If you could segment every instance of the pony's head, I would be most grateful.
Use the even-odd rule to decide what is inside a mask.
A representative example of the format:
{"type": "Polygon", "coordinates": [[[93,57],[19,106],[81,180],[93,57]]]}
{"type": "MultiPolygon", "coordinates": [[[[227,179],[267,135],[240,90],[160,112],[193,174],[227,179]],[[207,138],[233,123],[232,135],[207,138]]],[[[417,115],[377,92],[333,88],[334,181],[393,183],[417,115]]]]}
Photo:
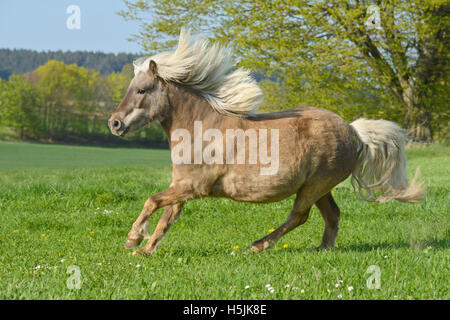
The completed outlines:
{"type": "Polygon", "coordinates": [[[109,119],[108,124],[111,131],[114,135],[120,136],[124,136],[129,133],[137,130],[152,121],[157,120],[161,120],[162,115],[169,104],[165,88],[167,84],[162,78],[158,76],[157,64],[151,58],[144,61],[134,61],[135,69],[135,75],[131,82],[123,99],[116,110],[109,119]]]}
{"type": "Polygon", "coordinates": [[[135,131],[153,120],[162,121],[169,111],[169,102],[167,93],[168,83],[176,83],[190,88],[194,90],[209,103],[212,108],[221,114],[237,117],[245,117],[255,110],[262,101],[262,91],[251,76],[249,71],[236,67],[236,63],[229,48],[215,44],[211,45],[206,39],[201,39],[191,42],[189,32],[182,28],[177,49],[173,52],[162,52],[151,57],[138,59],[134,63],[135,76],[131,82],[124,98],[109,121],[109,126],[113,134],[123,136],[130,132],[135,131]]]}

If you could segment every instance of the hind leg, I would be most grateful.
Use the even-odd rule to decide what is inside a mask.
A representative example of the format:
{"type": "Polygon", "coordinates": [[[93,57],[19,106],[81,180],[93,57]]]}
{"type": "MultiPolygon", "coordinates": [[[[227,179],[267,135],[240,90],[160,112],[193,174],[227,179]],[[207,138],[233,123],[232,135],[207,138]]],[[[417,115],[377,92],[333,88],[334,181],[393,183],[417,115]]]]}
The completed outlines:
{"type": "Polygon", "coordinates": [[[340,216],[340,210],[333,198],[330,191],[315,203],[317,207],[318,207],[325,222],[325,228],[321,244],[315,250],[332,248],[334,246],[335,242],[338,232],[338,228],[340,216]]]}
{"type": "Polygon", "coordinates": [[[310,210],[314,201],[308,201],[308,197],[303,197],[299,191],[295,200],[293,208],[290,214],[285,222],[279,227],[276,230],[257,241],[253,242],[250,248],[253,252],[260,252],[272,246],[283,236],[300,225],[306,222],[308,218],[310,210]]]}

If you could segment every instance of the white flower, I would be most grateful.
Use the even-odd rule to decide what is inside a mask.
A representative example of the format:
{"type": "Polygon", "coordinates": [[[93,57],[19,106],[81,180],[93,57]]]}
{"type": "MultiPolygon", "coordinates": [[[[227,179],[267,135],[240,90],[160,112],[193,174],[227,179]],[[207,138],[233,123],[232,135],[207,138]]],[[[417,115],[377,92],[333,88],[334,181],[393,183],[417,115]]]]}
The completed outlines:
{"type": "Polygon", "coordinates": [[[337,289],[339,287],[339,283],[336,283],[335,286],[337,289]]]}
{"type": "Polygon", "coordinates": [[[303,289],[302,288],[300,292],[303,294],[305,293],[305,290],[303,289]]]}
{"type": "Polygon", "coordinates": [[[338,280],[338,283],[343,283],[345,281],[342,280],[338,280]]]}
{"type": "Polygon", "coordinates": [[[354,288],[352,287],[354,286],[348,286],[347,288],[350,293],[354,288]]]}
{"type": "Polygon", "coordinates": [[[231,254],[232,255],[234,256],[236,254],[235,251],[232,251],[231,254]]]}
{"type": "Polygon", "coordinates": [[[272,293],[276,290],[269,284],[268,284],[265,286],[270,293],[272,293]]]}
{"type": "Polygon", "coordinates": [[[292,290],[298,290],[298,287],[293,287],[292,290]]]}
{"type": "Polygon", "coordinates": [[[340,300],[342,298],[342,294],[340,294],[337,296],[340,300]]]}
{"type": "Polygon", "coordinates": [[[285,287],[285,288],[289,288],[290,286],[290,284],[286,284],[285,287]]]}
{"type": "Polygon", "coordinates": [[[65,259],[61,259],[60,262],[63,263],[64,263],[65,259]]]}
{"type": "Polygon", "coordinates": [[[41,268],[41,267],[42,266],[38,265],[33,269],[37,270],[41,268]]]}
{"type": "Polygon", "coordinates": [[[327,288],[327,292],[330,294],[332,292],[328,289],[327,288]]]}
{"type": "Polygon", "coordinates": [[[250,287],[251,286],[247,285],[243,288],[246,290],[250,288],[250,287]]]}
{"type": "Polygon", "coordinates": [[[136,268],[140,268],[141,266],[142,265],[138,264],[137,263],[136,268]]]}

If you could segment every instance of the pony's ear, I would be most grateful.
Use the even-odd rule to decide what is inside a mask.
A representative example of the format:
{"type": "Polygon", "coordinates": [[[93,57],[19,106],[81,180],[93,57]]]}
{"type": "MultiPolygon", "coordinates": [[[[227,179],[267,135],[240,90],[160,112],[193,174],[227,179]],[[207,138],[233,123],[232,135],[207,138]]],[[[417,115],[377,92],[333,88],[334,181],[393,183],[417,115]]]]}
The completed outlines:
{"type": "Polygon", "coordinates": [[[148,70],[150,74],[151,72],[151,74],[156,76],[157,74],[157,63],[156,65],[155,61],[151,60],[149,62],[149,68],[148,70]]]}

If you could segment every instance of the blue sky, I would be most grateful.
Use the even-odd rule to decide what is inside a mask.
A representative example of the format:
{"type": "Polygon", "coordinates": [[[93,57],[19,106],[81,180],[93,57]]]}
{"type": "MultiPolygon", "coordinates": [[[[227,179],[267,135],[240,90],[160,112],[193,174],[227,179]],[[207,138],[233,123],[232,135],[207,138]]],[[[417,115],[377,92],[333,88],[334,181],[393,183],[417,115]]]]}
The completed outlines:
{"type": "Polygon", "coordinates": [[[137,43],[126,41],[130,36],[138,31],[138,23],[134,21],[126,21],[115,13],[126,8],[122,0],[8,0],[0,0],[0,48],[12,48],[32,49],[40,51],[47,50],[87,50],[91,51],[139,53],[141,49],[137,43]],[[70,5],[77,5],[80,9],[80,29],[71,30],[67,28],[66,22],[71,14],[65,12],[70,5]]]}

